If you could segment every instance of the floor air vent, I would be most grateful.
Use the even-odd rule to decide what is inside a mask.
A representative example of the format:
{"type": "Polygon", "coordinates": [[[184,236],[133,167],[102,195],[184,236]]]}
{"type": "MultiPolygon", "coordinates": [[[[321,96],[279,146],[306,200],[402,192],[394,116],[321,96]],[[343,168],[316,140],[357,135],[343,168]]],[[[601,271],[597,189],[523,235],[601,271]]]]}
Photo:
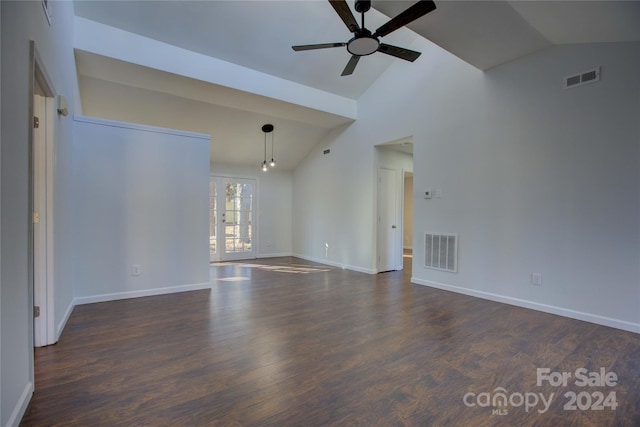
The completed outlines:
{"type": "Polygon", "coordinates": [[[445,234],[425,233],[425,267],[452,272],[457,272],[457,250],[458,236],[455,234],[445,234]]]}
{"type": "Polygon", "coordinates": [[[599,81],[600,79],[600,67],[578,74],[566,77],[565,76],[564,83],[564,87],[565,89],[599,81]]]}

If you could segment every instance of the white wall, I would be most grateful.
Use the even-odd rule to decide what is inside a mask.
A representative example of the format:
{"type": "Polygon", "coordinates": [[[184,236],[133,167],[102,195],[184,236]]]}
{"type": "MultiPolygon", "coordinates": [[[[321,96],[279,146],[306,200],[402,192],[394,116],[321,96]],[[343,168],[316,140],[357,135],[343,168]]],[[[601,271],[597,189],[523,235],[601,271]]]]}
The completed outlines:
{"type": "MultiPolygon", "coordinates": [[[[71,2],[49,2],[54,17],[51,27],[47,22],[41,2],[15,2],[1,1],[2,78],[1,219],[2,238],[1,263],[1,354],[0,370],[1,380],[0,425],[14,425],[19,421],[31,395],[33,384],[33,366],[32,307],[28,279],[29,180],[28,165],[29,118],[29,41],[33,40],[56,91],[70,99],[70,113],[74,113],[77,85],[72,47],[73,41],[73,6],[71,2]]],[[[55,242],[54,279],[56,283],[53,308],[56,325],[62,321],[73,296],[73,273],[70,229],[72,225],[71,206],[65,186],[70,179],[72,119],[57,117],[55,125],[55,153],[57,161],[54,186],[55,221],[54,226],[55,242]]]]}
{"type": "Polygon", "coordinates": [[[414,250],[413,281],[640,332],[640,272],[637,265],[640,253],[640,135],[637,123],[640,112],[640,43],[562,46],[542,51],[483,73],[422,39],[412,47],[424,53],[413,65],[397,61],[359,101],[359,120],[331,137],[307,158],[294,174],[294,251],[308,257],[323,258],[322,242],[328,240],[337,251],[329,252],[328,260],[364,270],[372,269],[372,146],[408,135],[414,135],[414,250]],[[460,233],[459,273],[453,274],[424,269],[420,261],[425,254],[419,242],[427,231],[460,233]],[[602,66],[601,82],[567,90],[561,89],[564,76],[602,66]],[[419,196],[424,189],[442,189],[442,199],[426,200],[419,196]],[[542,287],[529,285],[531,272],[543,274],[542,287]],[[331,147],[331,157],[320,154],[323,147],[331,147]]]}
{"type": "MultiPolygon", "coordinates": [[[[2,259],[1,244],[0,246],[0,334],[2,330],[2,288],[1,284],[2,270],[2,259]]],[[[0,384],[3,384],[2,375],[2,340],[0,336],[0,384]]],[[[2,397],[2,387],[0,387],[0,425],[4,425],[2,422],[3,418],[2,416],[3,412],[2,397]]],[[[2,210],[1,208],[2,192],[0,185],[0,242],[2,239],[2,229],[1,225],[2,221],[2,210]]],[[[2,44],[2,8],[0,4],[0,47],[2,44]]],[[[0,82],[2,82],[2,65],[1,54],[0,57],[0,82]]],[[[1,105],[0,108],[0,129],[2,129],[2,122],[1,105]]],[[[2,147],[2,132],[0,132],[0,147],[2,147]]],[[[1,149],[0,151],[0,177],[1,175],[1,149]]],[[[0,99],[2,99],[2,93],[1,88],[2,84],[0,84],[0,99]]]]}
{"type": "MultiPolygon", "coordinates": [[[[328,126],[310,125],[292,118],[276,118],[259,113],[224,107],[171,94],[80,76],[84,114],[92,116],[209,134],[212,136],[211,151],[211,162],[219,164],[254,165],[262,162],[264,134],[261,130],[262,124],[271,123],[275,126],[275,153],[279,171],[286,166],[289,171],[327,132],[328,126]],[[295,146],[282,149],[280,142],[287,140],[298,141],[295,146]]],[[[160,74],[163,78],[156,84],[163,84],[167,89],[176,91],[185,86],[190,87],[189,96],[209,97],[217,102],[220,98],[214,93],[208,95],[206,84],[200,81],[194,88],[188,79],[174,76],[165,79],[163,72],[157,71],[151,74],[156,78],[160,74]]],[[[138,75],[140,70],[136,68],[130,70],[125,67],[119,72],[137,78],[137,82],[148,84],[149,79],[138,75]]],[[[269,155],[271,148],[269,139],[269,155]]],[[[267,108],[263,111],[273,111],[267,108]]]]}
{"type": "MultiPolygon", "coordinates": [[[[460,233],[459,274],[455,275],[421,269],[422,247],[415,247],[414,274],[417,282],[446,288],[633,330],[640,331],[640,276],[636,267],[640,248],[639,219],[639,137],[635,123],[639,109],[637,74],[640,69],[639,44],[567,46],[548,50],[487,72],[479,79],[465,79],[464,93],[453,93],[444,104],[453,110],[456,103],[467,107],[455,112],[459,125],[425,131],[423,143],[416,146],[415,160],[425,168],[416,168],[416,192],[426,188],[443,188],[443,200],[416,200],[416,242],[424,231],[448,231],[460,233]],[[602,65],[602,82],[568,90],[562,90],[562,77],[602,65]],[[535,287],[530,284],[530,273],[543,274],[543,286],[535,287]]],[[[447,118],[435,116],[432,125],[447,118]]]]}
{"type": "Polygon", "coordinates": [[[208,234],[208,210],[209,136],[76,116],[74,131],[75,205],[76,303],[83,303],[164,293],[209,287],[208,234]],[[141,266],[140,276],[131,275],[133,264],[141,266]]]}
{"type": "Polygon", "coordinates": [[[259,163],[253,168],[249,167],[219,164],[213,163],[211,167],[211,175],[256,179],[258,188],[257,201],[257,229],[258,257],[290,256],[292,252],[292,173],[271,168],[267,173],[261,171],[259,163]]]}
{"type": "Polygon", "coordinates": [[[381,140],[376,137],[362,134],[363,129],[358,122],[333,130],[322,143],[318,144],[296,169],[293,178],[293,250],[295,255],[302,258],[370,273],[375,272],[374,258],[375,254],[374,239],[375,224],[373,220],[375,207],[374,190],[373,184],[375,180],[376,170],[373,145],[395,139],[391,138],[381,140]],[[324,149],[330,149],[330,154],[323,155],[324,149]]]}

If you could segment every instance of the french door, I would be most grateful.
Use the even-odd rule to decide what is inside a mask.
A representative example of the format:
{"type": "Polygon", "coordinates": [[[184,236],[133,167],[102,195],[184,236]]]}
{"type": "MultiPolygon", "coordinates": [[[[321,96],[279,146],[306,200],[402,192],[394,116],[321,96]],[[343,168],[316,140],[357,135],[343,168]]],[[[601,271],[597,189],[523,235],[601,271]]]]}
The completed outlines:
{"type": "Polygon", "coordinates": [[[252,179],[212,176],[210,181],[210,262],[229,260],[256,258],[255,225],[256,180],[252,179]]]}

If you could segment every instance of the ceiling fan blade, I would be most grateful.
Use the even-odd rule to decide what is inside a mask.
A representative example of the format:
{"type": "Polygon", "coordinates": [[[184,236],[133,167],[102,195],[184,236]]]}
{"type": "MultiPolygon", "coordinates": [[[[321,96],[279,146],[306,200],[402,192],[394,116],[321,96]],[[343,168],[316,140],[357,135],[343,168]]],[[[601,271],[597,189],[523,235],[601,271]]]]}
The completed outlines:
{"type": "Polygon", "coordinates": [[[416,3],[377,29],[373,35],[373,37],[382,37],[415,20],[436,9],[436,6],[434,2],[430,0],[421,0],[416,3]]]}
{"type": "Polygon", "coordinates": [[[306,50],[323,49],[328,48],[341,47],[346,46],[346,43],[339,42],[337,43],[313,44],[314,45],[302,45],[292,46],[293,51],[302,51],[306,50]]]}
{"type": "Polygon", "coordinates": [[[350,75],[352,74],[361,56],[353,55],[349,61],[343,71],[341,75],[341,76],[345,76],[350,75]]]}
{"type": "Polygon", "coordinates": [[[419,52],[399,47],[381,43],[378,49],[378,51],[392,56],[412,62],[416,60],[421,54],[421,52],[419,52]]]}
{"type": "Polygon", "coordinates": [[[329,0],[329,1],[336,12],[340,17],[348,28],[350,32],[354,33],[359,30],[359,26],[348,5],[345,0],[329,0]]]}

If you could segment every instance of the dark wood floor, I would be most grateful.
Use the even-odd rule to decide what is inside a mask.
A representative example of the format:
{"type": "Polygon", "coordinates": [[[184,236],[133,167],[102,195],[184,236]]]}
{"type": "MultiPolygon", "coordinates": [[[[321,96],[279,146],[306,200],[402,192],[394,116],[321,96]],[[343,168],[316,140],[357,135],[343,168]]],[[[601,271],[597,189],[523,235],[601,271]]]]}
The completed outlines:
{"type": "Polygon", "coordinates": [[[212,291],[207,290],[79,306],[75,308],[58,344],[35,351],[36,390],[21,425],[32,426],[528,426],[640,426],[640,335],[411,284],[407,271],[370,275],[310,263],[291,257],[212,266],[212,291]],[[618,375],[616,386],[595,387],[574,385],[576,368],[599,372],[601,367],[618,375]],[[618,408],[565,410],[567,392],[575,392],[583,408],[614,392],[618,408]],[[551,372],[572,372],[567,386],[536,385],[536,368],[549,368],[551,372]],[[542,402],[526,411],[521,399],[533,399],[533,393],[552,401],[544,414],[542,402]],[[501,391],[512,401],[506,405],[485,406],[501,391]]]}

